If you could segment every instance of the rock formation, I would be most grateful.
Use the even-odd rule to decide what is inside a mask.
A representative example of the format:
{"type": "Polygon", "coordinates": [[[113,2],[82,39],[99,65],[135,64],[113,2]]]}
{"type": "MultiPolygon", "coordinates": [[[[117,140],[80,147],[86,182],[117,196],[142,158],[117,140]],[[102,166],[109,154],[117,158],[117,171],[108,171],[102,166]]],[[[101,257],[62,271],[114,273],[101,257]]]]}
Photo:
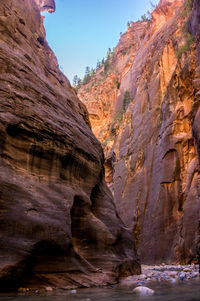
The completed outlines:
{"type": "Polygon", "coordinates": [[[87,85],[81,87],[78,94],[89,110],[92,127],[94,132],[103,144],[106,158],[106,178],[113,192],[115,202],[123,221],[136,237],[136,247],[143,263],[188,263],[196,254],[198,241],[200,213],[200,169],[199,165],[200,153],[200,59],[199,37],[200,33],[200,9],[199,0],[161,0],[153,12],[151,21],[133,23],[126,33],[122,35],[111,62],[111,69],[105,72],[103,66],[87,85]],[[101,80],[103,73],[106,79],[101,80]]]}
{"type": "Polygon", "coordinates": [[[47,44],[40,11],[47,10],[51,12],[55,10],[55,4],[53,0],[1,0],[0,5],[0,166],[0,290],[15,289],[20,286],[37,287],[48,285],[67,288],[96,285],[103,285],[114,282],[121,276],[140,272],[140,265],[136,255],[132,236],[118,216],[112,195],[104,181],[104,161],[103,152],[100,144],[91,131],[87,110],[77,97],[69,82],[59,70],[55,56],[47,44]]]}
{"type": "Polygon", "coordinates": [[[37,5],[38,5],[41,12],[46,11],[51,12],[49,13],[55,12],[55,4],[54,0],[35,0],[37,5]]]}

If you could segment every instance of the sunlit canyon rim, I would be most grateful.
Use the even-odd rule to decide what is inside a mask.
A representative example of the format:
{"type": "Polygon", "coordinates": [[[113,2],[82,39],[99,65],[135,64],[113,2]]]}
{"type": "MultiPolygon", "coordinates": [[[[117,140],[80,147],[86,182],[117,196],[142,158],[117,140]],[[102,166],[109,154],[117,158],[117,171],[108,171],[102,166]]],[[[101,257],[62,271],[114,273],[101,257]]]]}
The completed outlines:
{"type": "Polygon", "coordinates": [[[46,42],[41,11],[55,12],[55,4],[53,0],[1,0],[0,5],[0,189],[0,290],[11,290],[21,287],[38,288],[49,286],[63,288],[87,287],[115,283],[120,277],[140,273],[140,264],[136,253],[132,235],[125,226],[117,212],[113,197],[104,180],[104,160],[103,151],[100,143],[92,133],[87,111],[85,106],[77,97],[69,82],[59,70],[56,58],[46,42]]]}
{"type": "Polygon", "coordinates": [[[111,56],[90,80],[87,84],[81,86],[77,94],[87,107],[93,131],[104,147],[106,179],[114,196],[114,200],[120,216],[125,224],[132,232],[136,241],[136,246],[141,262],[150,264],[161,263],[189,263],[196,254],[199,242],[200,198],[200,76],[200,1],[161,0],[153,12],[151,21],[134,22],[121,37],[119,42],[111,56]]]}

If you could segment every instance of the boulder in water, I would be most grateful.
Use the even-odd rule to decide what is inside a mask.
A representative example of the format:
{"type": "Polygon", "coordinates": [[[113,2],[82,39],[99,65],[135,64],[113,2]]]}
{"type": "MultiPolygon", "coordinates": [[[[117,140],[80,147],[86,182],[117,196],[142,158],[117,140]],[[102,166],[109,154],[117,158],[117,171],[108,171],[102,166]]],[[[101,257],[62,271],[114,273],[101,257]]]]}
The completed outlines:
{"type": "Polygon", "coordinates": [[[144,296],[145,295],[152,295],[154,294],[154,290],[151,289],[147,287],[142,286],[138,286],[140,287],[135,287],[137,288],[133,289],[133,292],[144,296]]]}

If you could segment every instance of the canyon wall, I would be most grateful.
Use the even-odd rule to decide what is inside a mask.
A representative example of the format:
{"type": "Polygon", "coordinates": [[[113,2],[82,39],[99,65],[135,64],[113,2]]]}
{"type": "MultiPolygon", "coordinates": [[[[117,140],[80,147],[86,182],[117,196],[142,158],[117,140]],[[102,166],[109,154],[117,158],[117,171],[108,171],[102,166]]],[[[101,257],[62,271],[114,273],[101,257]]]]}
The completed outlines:
{"type": "Polygon", "coordinates": [[[136,273],[140,273],[140,265],[136,254],[132,236],[119,217],[112,196],[104,180],[104,158],[101,145],[92,133],[86,108],[77,97],[69,82],[59,70],[56,58],[45,40],[45,33],[40,12],[46,10],[52,13],[55,9],[55,4],[53,0],[1,0],[0,5],[0,167],[0,290],[7,290],[16,289],[20,286],[41,288],[49,285],[62,288],[86,287],[116,282],[119,277],[136,273]]]}
{"type": "Polygon", "coordinates": [[[200,52],[199,44],[200,26],[200,20],[199,1],[161,0],[153,12],[151,21],[133,23],[121,37],[110,63],[110,67],[108,71],[101,67],[87,85],[82,85],[78,92],[79,97],[86,105],[90,114],[90,119],[94,133],[103,144],[106,160],[105,165],[106,179],[114,196],[115,202],[122,220],[132,232],[136,239],[136,247],[143,263],[187,263],[196,255],[198,243],[200,212],[200,167],[199,163],[200,153],[200,102],[199,98],[200,92],[199,68],[200,52]]]}

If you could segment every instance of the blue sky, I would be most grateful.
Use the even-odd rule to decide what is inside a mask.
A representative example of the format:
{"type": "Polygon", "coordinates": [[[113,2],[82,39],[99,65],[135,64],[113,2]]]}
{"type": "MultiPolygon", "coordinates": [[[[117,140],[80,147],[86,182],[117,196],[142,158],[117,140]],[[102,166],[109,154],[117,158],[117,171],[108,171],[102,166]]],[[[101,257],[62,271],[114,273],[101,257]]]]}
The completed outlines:
{"type": "MultiPolygon", "coordinates": [[[[92,67],[96,67],[97,59],[101,60],[106,54],[109,47],[112,48],[116,46],[119,40],[120,32],[125,32],[127,27],[126,25],[129,20],[135,21],[151,7],[150,0],[71,0],[56,0],[56,12],[52,14],[45,13],[45,26],[47,37],[47,41],[57,57],[60,68],[72,83],[73,76],[77,74],[81,79],[84,75],[86,66],[92,67]]],[[[152,3],[157,4],[159,0],[152,0],[152,3]]]]}

